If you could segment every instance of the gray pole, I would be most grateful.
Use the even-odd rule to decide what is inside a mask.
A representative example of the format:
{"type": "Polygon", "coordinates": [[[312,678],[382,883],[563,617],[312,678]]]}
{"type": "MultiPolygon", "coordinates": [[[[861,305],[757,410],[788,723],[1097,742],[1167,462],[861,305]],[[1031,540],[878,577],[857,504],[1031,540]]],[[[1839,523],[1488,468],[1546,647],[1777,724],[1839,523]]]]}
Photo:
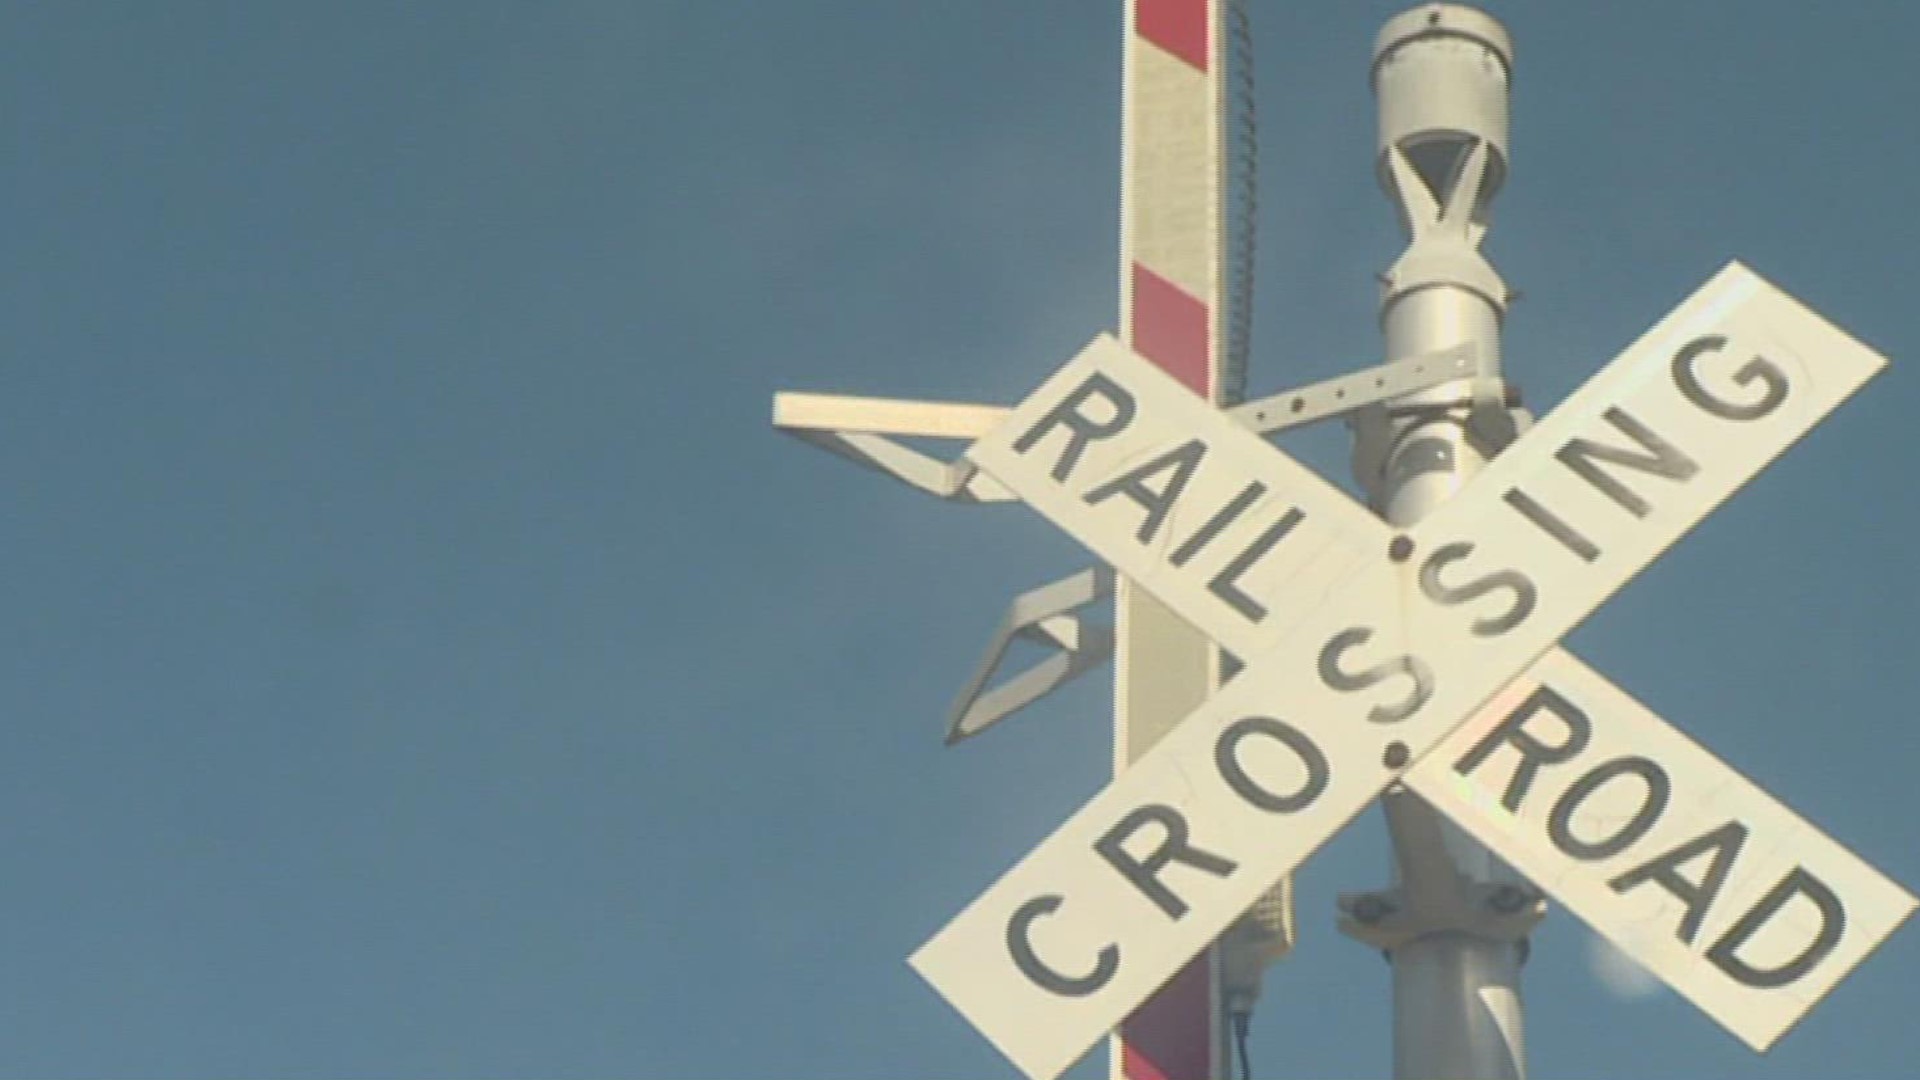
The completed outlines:
{"type": "MultiPolygon", "coordinates": [[[[1500,329],[1509,297],[1504,283],[1478,250],[1490,203],[1505,179],[1512,45],[1502,25],[1482,12],[1451,4],[1428,4],[1390,19],[1377,38],[1372,75],[1380,116],[1379,180],[1400,206],[1410,245],[1383,279],[1381,319],[1388,362],[1468,344],[1478,351],[1477,375],[1368,408],[1354,419],[1354,470],[1377,511],[1395,526],[1411,525],[1456,491],[1515,430],[1500,364],[1500,329]]],[[[1341,898],[1343,931],[1383,951],[1392,964],[1394,992],[1394,1072],[1399,1080],[1519,1080],[1525,1073],[1523,1014],[1519,982],[1528,931],[1545,909],[1537,891],[1408,790],[1395,786],[1381,797],[1396,861],[1393,888],[1341,898]]]]}

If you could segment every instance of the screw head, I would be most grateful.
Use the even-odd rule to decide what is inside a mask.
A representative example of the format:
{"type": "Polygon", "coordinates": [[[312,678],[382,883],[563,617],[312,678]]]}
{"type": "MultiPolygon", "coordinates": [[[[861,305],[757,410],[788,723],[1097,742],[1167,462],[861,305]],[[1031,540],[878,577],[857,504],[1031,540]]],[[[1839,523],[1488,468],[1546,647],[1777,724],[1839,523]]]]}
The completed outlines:
{"type": "Polygon", "coordinates": [[[1497,887],[1489,896],[1487,900],[1488,907],[1499,914],[1516,914],[1525,908],[1530,899],[1526,891],[1512,884],[1504,884],[1497,887]]]}
{"type": "Polygon", "coordinates": [[[1394,537],[1390,542],[1388,548],[1388,557],[1395,562],[1404,562],[1412,555],[1414,544],[1410,537],[1403,534],[1394,537]]]}
{"type": "Polygon", "coordinates": [[[1378,924],[1388,913],[1388,906],[1382,899],[1373,895],[1364,895],[1353,901],[1349,909],[1350,915],[1357,921],[1365,925],[1378,924]]]}

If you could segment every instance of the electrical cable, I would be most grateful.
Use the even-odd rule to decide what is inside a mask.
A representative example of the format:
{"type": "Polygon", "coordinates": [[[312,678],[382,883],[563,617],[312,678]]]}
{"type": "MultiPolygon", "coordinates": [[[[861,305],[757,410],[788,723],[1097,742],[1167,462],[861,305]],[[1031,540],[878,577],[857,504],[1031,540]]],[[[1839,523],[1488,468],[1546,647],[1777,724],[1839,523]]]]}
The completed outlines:
{"type": "Polygon", "coordinates": [[[1250,1010],[1235,1010],[1232,1015],[1236,1046],[1240,1064],[1241,1080],[1251,1080],[1250,1057],[1248,1047],[1248,1033],[1250,1025],[1250,1010]]]}

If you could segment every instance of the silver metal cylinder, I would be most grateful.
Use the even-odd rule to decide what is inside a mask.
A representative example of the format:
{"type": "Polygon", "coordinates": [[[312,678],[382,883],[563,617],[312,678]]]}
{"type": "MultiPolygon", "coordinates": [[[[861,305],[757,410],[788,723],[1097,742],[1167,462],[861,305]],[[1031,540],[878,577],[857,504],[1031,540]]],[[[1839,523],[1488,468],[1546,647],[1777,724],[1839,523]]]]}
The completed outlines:
{"type": "Polygon", "coordinates": [[[1479,140],[1486,140],[1492,153],[1481,186],[1485,206],[1506,180],[1509,121],[1508,101],[1513,55],[1512,40],[1500,23],[1480,11],[1456,4],[1434,3],[1405,12],[1387,21],[1376,41],[1371,79],[1379,107],[1379,172],[1381,183],[1391,189],[1387,159],[1389,149],[1398,146],[1436,190],[1452,175],[1466,149],[1479,140]]]}
{"type": "MultiPolygon", "coordinates": [[[[1500,331],[1504,314],[1476,292],[1459,286],[1436,285],[1393,297],[1384,304],[1380,316],[1387,360],[1404,359],[1466,343],[1476,343],[1479,353],[1476,369],[1483,378],[1498,378],[1501,370],[1500,331]]],[[[1467,392],[1461,383],[1445,383],[1395,402],[1396,406],[1460,400],[1467,392]]]]}
{"type": "MultiPolygon", "coordinates": [[[[1404,155],[1437,204],[1445,207],[1474,147],[1486,146],[1485,172],[1472,196],[1471,220],[1483,226],[1488,205],[1506,179],[1511,40],[1499,23],[1481,12],[1452,4],[1428,4],[1390,19],[1377,40],[1372,78],[1379,104],[1381,181],[1401,205],[1411,244],[1382,300],[1381,326],[1390,363],[1468,343],[1478,351],[1476,376],[1394,400],[1368,424],[1357,426],[1356,462],[1383,463],[1363,478],[1376,509],[1395,526],[1411,525],[1457,492],[1485,461],[1466,436],[1476,394],[1502,397],[1500,345],[1505,287],[1489,288],[1498,278],[1478,253],[1478,234],[1415,218],[1418,202],[1392,178],[1392,153],[1404,155]]],[[[1423,928],[1390,949],[1394,987],[1394,1072],[1402,1080],[1519,1080],[1525,1075],[1523,1014],[1519,982],[1525,943],[1479,935],[1460,898],[1483,895],[1485,887],[1520,882],[1512,870],[1409,792],[1395,788],[1381,801],[1396,851],[1395,887],[1410,925],[1423,928]]]]}
{"type": "MultiPolygon", "coordinates": [[[[1523,943],[1490,939],[1458,928],[1425,933],[1390,951],[1394,992],[1394,1074],[1397,1080],[1521,1080],[1525,1077],[1524,1014],[1520,992],[1523,943]]],[[[1427,904],[1484,885],[1525,884],[1507,865],[1411,793],[1397,789],[1381,802],[1396,849],[1410,842],[1438,844],[1440,859],[1396,860],[1393,877],[1414,922],[1428,922],[1427,904]]],[[[1400,414],[1393,421],[1394,450],[1388,455],[1385,484],[1379,498],[1385,518],[1396,525],[1411,525],[1455,493],[1483,463],[1465,438],[1464,410],[1452,409],[1425,414],[1400,414]],[[1448,456],[1444,462],[1432,460],[1442,449],[1448,456]]]]}
{"type": "Polygon", "coordinates": [[[1395,1077],[1428,1080],[1491,1080],[1524,1075],[1524,1041],[1519,994],[1517,944],[1495,943],[1457,933],[1442,933],[1425,936],[1400,948],[1394,955],[1395,1077]],[[1436,1009],[1436,1002],[1454,1003],[1458,1008],[1436,1009]]]}

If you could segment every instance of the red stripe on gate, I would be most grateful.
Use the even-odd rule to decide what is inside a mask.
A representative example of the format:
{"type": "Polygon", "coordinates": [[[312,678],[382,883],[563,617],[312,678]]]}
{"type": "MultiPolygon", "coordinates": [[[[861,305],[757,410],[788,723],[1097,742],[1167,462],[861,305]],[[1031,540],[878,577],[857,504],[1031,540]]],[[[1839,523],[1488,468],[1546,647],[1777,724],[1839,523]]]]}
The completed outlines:
{"type": "MultiPolygon", "coordinates": [[[[1214,1040],[1212,978],[1208,952],[1199,955],[1121,1023],[1121,1071],[1126,1080],[1210,1080],[1214,1040]]],[[[1205,303],[1135,261],[1131,271],[1132,348],[1203,397],[1210,396],[1209,311],[1205,303]]],[[[1146,33],[1147,12],[1152,8],[1190,7],[1204,15],[1206,1],[1173,3],[1168,0],[1140,0],[1142,32],[1146,33]]]]}
{"type": "Polygon", "coordinates": [[[1203,302],[1136,261],[1132,273],[1132,348],[1203,397],[1210,395],[1208,308],[1203,302]]]}
{"type": "Polygon", "coordinates": [[[1123,1022],[1121,1034],[1123,1045],[1123,1073],[1127,1080],[1211,1080],[1210,1062],[1213,1033],[1210,1019],[1212,1008],[1210,965],[1205,951],[1186,966],[1123,1022]]]}
{"type": "Polygon", "coordinates": [[[1207,0],[1137,0],[1135,28],[1140,35],[1203,72],[1208,68],[1207,0]]]}

